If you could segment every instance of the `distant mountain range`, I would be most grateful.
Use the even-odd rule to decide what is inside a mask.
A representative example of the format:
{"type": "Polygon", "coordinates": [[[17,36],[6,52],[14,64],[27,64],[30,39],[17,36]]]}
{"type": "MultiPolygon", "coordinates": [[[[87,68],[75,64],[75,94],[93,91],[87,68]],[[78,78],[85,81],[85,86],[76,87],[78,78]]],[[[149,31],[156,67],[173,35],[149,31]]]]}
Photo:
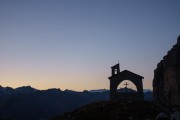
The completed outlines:
{"type": "MultiPolygon", "coordinates": [[[[98,89],[96,90],[92,90],[88,91],[93,93],[96,92],[105,92],[110,90],[106,89],[98,89]]],[[[144,93],[148,92],[152,92],[152,90],[150,89],[144,89],[143,91],[144,93]]],[[[118,89],[121,91],[119,92],[125,92],[125,88],[118,89]]],[[[129,91],[130,92],[133,90],[128,88],[127,88],[129,91]]]]}
{"type": "Polygon", "coordinates": [[[38,91],[38,90],[31,87],[32,86],[27,86],[19,87],[15,89],[14,89],[10,87],[4,87],[0,86],[0,95],[7,95],[22,94],[31,94],[37,91],[38,91]]]}
{"type": "MultiPolygon", "coordinates": [[[[43,90],[39,90],[35,89],[30,86],[25,86],[14,89],[10,87],[4,87],[0,86],[0,119],[22,120],[33,120],[44,119],[48,119],[61,114],[61,113],[72,110],[81,106],[94,102],[108,100],[109,98],[109,90],[103,89],[98,90],[94,90],[79,92],[70,90],[66,90],[62,91],[63,90],[52,88],[54,89],[43,90]]],[[[152,100],[152,91],[148,90],[145,90],[144,97],[145,95],[145,100],[152,100]]],[[[124,92],[123,88],[118,91],[124,92]]],[[[128,89],[129,92],[132,89],[128,89]]]]}

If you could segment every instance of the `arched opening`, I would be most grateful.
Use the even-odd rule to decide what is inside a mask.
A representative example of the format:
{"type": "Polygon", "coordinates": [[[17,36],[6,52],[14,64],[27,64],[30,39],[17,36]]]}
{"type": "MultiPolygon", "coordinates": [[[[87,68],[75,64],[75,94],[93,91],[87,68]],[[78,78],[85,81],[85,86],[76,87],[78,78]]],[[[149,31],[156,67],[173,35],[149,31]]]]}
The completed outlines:
{"type": "Polygon", "coordinates": [[[118,85],[117,90],[117,92],[121,92],[125,93],[125,92],[129,93],[133,93],[137,92],[137,88],[135,84],[129,80],[124,80],[118,85]]]}

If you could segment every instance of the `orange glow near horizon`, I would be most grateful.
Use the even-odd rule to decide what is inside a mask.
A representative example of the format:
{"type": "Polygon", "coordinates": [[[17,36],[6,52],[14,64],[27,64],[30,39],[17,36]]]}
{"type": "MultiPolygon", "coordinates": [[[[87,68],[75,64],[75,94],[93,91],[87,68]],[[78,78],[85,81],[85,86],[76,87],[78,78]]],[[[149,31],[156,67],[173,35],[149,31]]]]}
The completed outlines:
{"type": "MultiPolygon", "coordinates": [[[[26,86],[30,85],[31,86],[37,89],[43,90],[44,89],[55,88],[59,88],[63,90],[68,89],[76,90],[78,91],[94,89],[99,88],[107,88],[107,86],[103,85],[99,85],[101,84],[97,81],[91,79],[95,79],[93,78],[99,79],[97,78],[101,76],[96,76],[92,77],[84,73],[85,74],[81,74],[76,71],[76,73],[72,73],[74,72],[67,74],[69,73],[47,73],[31,72],[31,73],[23,71],[24,72],[17,71],[6,73],[1,71],[2,75],[0,77],[0,81],[2,86],[7,86],[15,88],[17,87],[26,86]]],[[[106,83],[105,80],[104,83],[106,83]]]]}
{"type": "MultiPolygon", "coordinates": [[[[108,78],[110,75],[110,73],[107,73],[108,71],[105,73],[99,72],[102,74],[99,74],[95,72],[92,71],[92,72],[83,73],[82,71],[74,71],[58,72],[46,72],[48,71],[41,73],[43,72],[17,71],[13,71],[9,72],[7,71],[5,72],[1,71],[2,75],[0,77],[1,86],[7,87],[5,86],[7,86],[15,88],[23,86],[30,86],[37,89],[43,90],[51,88],[59,88],[62,90],[69,89],[79,91],[87,90],[100,89],[109,89],[109,83],[110,85],[108,78]]],[[[144,89],[151,89],[151,85],[150,87],[148,81],[144,82],[144,89]]]]}

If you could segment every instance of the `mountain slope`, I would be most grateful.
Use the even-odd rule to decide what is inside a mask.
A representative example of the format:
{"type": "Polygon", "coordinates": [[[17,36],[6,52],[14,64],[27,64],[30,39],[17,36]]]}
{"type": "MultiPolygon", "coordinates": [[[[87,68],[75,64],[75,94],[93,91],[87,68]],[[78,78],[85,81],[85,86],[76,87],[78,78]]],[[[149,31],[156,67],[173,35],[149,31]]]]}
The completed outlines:
{"type": "Polygon", "coordinates": [[[100,101],[102,102],[98,102],[87,105],[78,109],[73,110],[72,112],[68,112],[63,114],[60,116],[54,118],[53,120],[69,120],[73,119],[74,120],[137,120],[154,119],[156,116],[161,110],[151,102],[143,101],[100,101]]]}
{"type": "Polygon", "coordinates": [[[108,96],[109,92],[97,93],[91,93],[87,91],[83,92],[70,91],[70,90],[61,91],[60,89],[51,89],[45,90],[39,91],[41,90],[35,90],[35,89],[28,86],[29,87],[23,87],[16,89],[12,89],[12,90],[11,94],[7,93],[4,88],[1,89],[0,94],[0,118],[7,119],[9,118],[15,120],[36,120],[41,118],[45,118],[48,119],[58,115],[64,112],[77,108],[86,104],[101,100],[107,100],[109,95],[108,96]]]}

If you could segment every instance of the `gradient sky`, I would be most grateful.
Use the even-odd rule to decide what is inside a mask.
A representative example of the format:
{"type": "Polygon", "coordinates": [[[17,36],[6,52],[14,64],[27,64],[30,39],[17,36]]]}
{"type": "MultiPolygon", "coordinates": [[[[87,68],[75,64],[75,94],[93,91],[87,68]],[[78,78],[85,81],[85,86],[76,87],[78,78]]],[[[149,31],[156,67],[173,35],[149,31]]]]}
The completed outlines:
{"type": "Polygon", "coordinates": [[[108,78],[111,74],[111,70],[110,67],[120,62],[121,71],[127,69],[140,75],[144,76],[144,88],[152,89],[153,72],[157,64],[176,42],[177,38],[180,33],[180,0],[104,0],[0,0],[0,85],[5,86],[15,87],[30,85],[38,89],[59,88],[63,90],[68,89],[76,90],[80,91],[84,90],[109,88],[109,82],[108,78]]]}

